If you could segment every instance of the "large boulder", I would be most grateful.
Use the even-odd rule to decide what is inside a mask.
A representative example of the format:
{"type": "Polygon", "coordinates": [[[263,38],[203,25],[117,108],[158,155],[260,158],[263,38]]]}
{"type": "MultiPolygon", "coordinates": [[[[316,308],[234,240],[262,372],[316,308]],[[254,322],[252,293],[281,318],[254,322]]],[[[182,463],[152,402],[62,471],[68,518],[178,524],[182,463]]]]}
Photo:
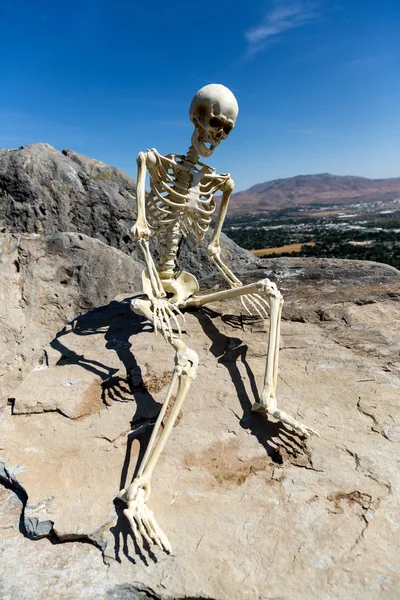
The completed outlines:
{"type": "Polygon", "coordinates": [[[119,248],[124,245],[124,237],[128,236],[127,223],[132,222],[136,196],[136,186],[134,181],[120,169],[110,167],[99,161],[78,154],[70,150],[59,151],[47,144],[33,144],[10,150],[0,148],[0,188],[1,192],[0,217],[0,228],[5,231],[45,234],[70,231],[83,233],[119,248]]]}
{"type": "Polygon", "coordinates": [[[140,287],[142,266],[126,254],[99,241],[77,233],[55,233],[48,236],[21,234],[0,234],[0,381],[0,403],[12,395],[21,378],[38,363],[43,354],[43,348],[53,337],[54,333],[79,314],[110,302],[116,293],[128,293],[140,287]]]}
{"type": "Polygon", "coordinates": [[[136,547],[128,534],[125,521],[113,501],[118,490],[131,479],[165,395],[173,367],[173,352],[160,335],[155,336],[148,323],[129,311],[129,291],[102,307],[82,314],[66,327],[55,329],[46,350],[47,360],[28,372],[13,393],[12,407],[3,407],[0,422],[2,446],[1,478],[8,488],[0,497],[4,530],[0,540],[2,559],[1,597],[6,600],[50,597],[119,600],[144,598],[237,600],[260,598],[396,598],[400,592],[400,549],[398,531],[400,490],[399,333],[398,325],[400,272],[385,266],[356,261],[265,260],[263,269],[249,273],[248,281],[269,274],[285,292],[278,391],[278,405],[321,434],[304,442],[281,424],[249,411],[263,378],[268,322],[243,315],[238,300],[214,305],[200,311],[186,312],[183,340],[200,355],[199,375],[191,387],[178,422],[155,471],[149,504],[174,547],[171,556],[136,547]]]}
{"type": "MultiPolygon", "coordinates": [[[[15,149],[0,149],[0,232],[50,234],[57,232],[80,232],[121,250],[142,263],[143,259],[135,241],[129,236],[136,212],[136,182],[120,169],[115,168],[67,149],[61,152],[47,144],[34,144],[15,149]]],[[[184,242],[179,259],[180,266],[200,278],[210,275],[215,270],[207,258],[206,248],[210,235],[210,231],[198,249],[189,242],[184,242]]],[[[235,271],[247,264],[254,263],[255,259],[250,252],[241,248],[223,234],[221,240],[223,256],[235,271]]],[[[153,243],[153,250],[157,253],[157,245],[153,243]]]]}

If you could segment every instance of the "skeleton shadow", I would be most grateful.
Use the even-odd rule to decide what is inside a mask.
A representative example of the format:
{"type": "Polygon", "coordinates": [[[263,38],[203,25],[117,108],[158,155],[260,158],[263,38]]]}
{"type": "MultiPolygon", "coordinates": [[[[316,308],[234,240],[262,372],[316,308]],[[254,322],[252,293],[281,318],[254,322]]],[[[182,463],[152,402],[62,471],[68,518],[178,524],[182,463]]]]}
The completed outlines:
{"type": "MultiPolygon", "coordinates": [[[[155,422],[162,405],[158,403],[144,385],[141,370],[132,351],[131,337],[143,332],[154,332],[153,325],[144,318],[132,312],[130,308],[131,297],[121,301],[113,301],[109,304],[78,316],[59,332],[49,345],[61,355],[56,364],[60,366],[75,364],[101,378],[102,397],[103,403],[109,407],[115,402],[132,402],[136,408],[134,416],[131,421],[131,430],[127,437],[127,445],[120,478],[120,489],[126,487],[131,464],[131,452],[134,441],[139,440],[139,451],[132,478],[135,477],[148,443],[155,422]],[[70,334],[80,336],[86,336],[104,334],[105,348],[115,351],[125,370],[125,377],[118,374],[119,370],[93,358],[78,354],[68,346],[68,338],[70,334]]],[[[123,541],[122,551],[130,562],[136,562],[129,552],[128,539],[132,538],[136,553],[145,564],[149,563],[131,533],[127,521],[123,515],[124,504],[116,498],[115,503],[118,523],[109,529],[114,537],[114,547],[115,559],[120,563],[121,537],[123,541]]],[[[150,559],[156,560],[155,555],[147,548],[150,559]]]]}
{"type": "MultiPolygon", "coordinates": [[[[131,425],[132,429],[128,435],[125,455],[120,478],[120,489],[126,488],[132,459],[132,447],[135,440],[139,440],[139,451],[131,481],[135,477],[148,444],[150,436],[161,406],[148,391],[144,385],[140,368],[132,351],[131,337],[143,332],[154,332],[153,324],[130,310],[131,297],[122,301],[112,301],[109,305],[98,308],[81,315],[72,321],[50,342],[50,346],[60,354],[57,366],[75,364],[97,375],[102,381],[102,398],[105,405],[110,406],[114,402],[133,402],[136,409],[131,425]],[[70,333],[78,336],[103,335],[106,348],[115,351],[125,370],[125,378],[118,374],[119,370],[93,358],[78,354],[68,347],[67,338],[70,333]]],[[[240,359],[245,367],[249,379],[254,401],[258,399],[258,393],[254,375],[247,361],[247,346],[242,344],[240,338],[227,336],[219,331],[213,321],[220,314],[208,308],[204,308],[198,311],[190,311],[197,319],[212,343],[210,351],[228,371],[236,390],[243,411],[242,418],[238,417],[241,427],[250,431],[275,463],[279,464],[283,462],[279,450],[279,444],[287,445],[292,436],[281,424],[269,421],[265,415],[251,412],[252,403],[245,388],[237,362],[240,359]],[[282,432],[287,439],[282,443],[282,432]],[[281,440],[277,445],[273,438],[281,440]]],[[[131,533],[127,519],[123,515],[124,504],[120,500],[115,499],[117,518],[116,524],[109,529],[114,538],[114,559],[121,563],[121,551],[131,563],[136,564],[135,558],[130,554],[128,540],[132,540],[135,550],[135,556],[147,566],[150,561],[157,562],[157,558],[148,545],[144,544],[146,556],[131,533]]],[[[223,320],[240,331],[241,323],[240,317],[224,315],[223,320]]]]}
{"type": "Polygon", "coordinates": [[[192,313],[198,320],[204,332],[212,343],[210,351],[227,370],[235,387],[238,399],[243,412],[241,418],[238,417],[240,426],[244,429],[249,431],[265,449],[268,455],[274,463],[281,465],[284,461],[281,452],[282,446],[291,455],[300,452],[303,444],[292,430],[286,428],[283,423],[270,421],[265,413],[259,412],[252,412],[251,408],[253,403],[259,401],[259,394],[254,375],[247,360],[248,345],[243,344],[241,339],[237,337],[230,337],[221,332],[214,323],[213,319],[221,317],[223,321],[240,331],[243,318],[233,315],[223,315],[207,307],[192,313]],[[237,364],[238,359],[244,365],[250,384],[253,400],[251,401],[244,384],[243,379],[237,364]]]}

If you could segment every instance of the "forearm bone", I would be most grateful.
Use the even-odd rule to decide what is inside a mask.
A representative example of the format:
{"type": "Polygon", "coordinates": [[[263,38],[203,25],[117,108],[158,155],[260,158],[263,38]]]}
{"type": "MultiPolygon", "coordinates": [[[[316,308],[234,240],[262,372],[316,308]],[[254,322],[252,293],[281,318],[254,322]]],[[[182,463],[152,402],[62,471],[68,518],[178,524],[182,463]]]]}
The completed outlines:
{"type": "Polygon", "coordinates": [[[140,152],[137,158],[138,169],[137,182],[137,219],[131,230],[132,235],[137,241],[143,253],[146,266],[146,273],[143,277],[144,290],[149,298],[162,298],[166,296],[166,292],[164,290],[150,251],[149,244],[149,239],[151,232],[146,219],[146,196],[145,185],[147,170],[147,161],[156,159],[151,152],[144,153],[140,152]],[[146,281],[146,276],[147,274],[150,287],[146,281]]]}
{"type": "Polygon", "coordinates": [[[241,286],[243,284],[226,265],[221,259],[220,236],[222,228],[226,215],[231,195],[234,188],[234,180],[230,177],[225,183],[223,189],[223,194],[217,219],[213,234],[208,249],[208,255],[210,259],[215,265],[219,272],[232,288],[241,286]]]}
{"type": "MultiPolygon", "coordinates": [[[[230,198],[234,188],[234,181],[230,176],[222,188],[223,194],[215,228],[208,249],[208,256],[224,279],[226,280],[231,288],[238,288],[243,286],[243,284],[221,259],[220,236],[228,207],[230,198]]],[[[257,314],[262,317],[268,317],[267,310],[268,302],[257,294],[253,294],[246,296],[241,295],[241,303],[249,314],[257,314]]]]}

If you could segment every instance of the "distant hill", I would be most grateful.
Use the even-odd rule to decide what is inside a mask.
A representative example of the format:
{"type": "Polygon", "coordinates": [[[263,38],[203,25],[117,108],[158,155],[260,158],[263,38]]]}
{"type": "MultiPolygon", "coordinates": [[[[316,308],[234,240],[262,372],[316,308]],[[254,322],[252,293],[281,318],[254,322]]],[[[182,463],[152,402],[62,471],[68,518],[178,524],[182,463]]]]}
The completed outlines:
{"type": "Polygon", "coordinates": [[[257,214],[273,210],[312,204],[348,204],[378,200],[386,201],[400,197],[400,178],[382,179],[371,179],[353,176],[340,176],[325,173],[313,175],[301,175],[290,178],[273,180],[255,185],[247,190],[233,195],[229,207],[228,215],[257,214]]]}

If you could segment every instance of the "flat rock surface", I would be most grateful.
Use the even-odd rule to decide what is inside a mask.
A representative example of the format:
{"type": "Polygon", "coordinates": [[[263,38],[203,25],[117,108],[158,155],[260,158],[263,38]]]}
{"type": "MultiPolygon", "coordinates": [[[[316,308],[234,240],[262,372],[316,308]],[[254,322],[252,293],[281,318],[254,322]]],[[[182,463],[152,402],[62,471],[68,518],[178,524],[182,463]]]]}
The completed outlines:
{"type": "Polygon", "coordinates": [[[85,313],[62,328],[45,347],[46,361],[27,373],[13,395],[12,406],[3,406],[0,421],[2,479],[8,486],[1,494],[2,512],[0,598],[86,598],[116,600],[131,598],[295,599],[300,598],[398,598],[400,591],[400,515],[399,304],[400,272],[371,262],[284,260],[265,261],[248,278],[268,276],[277,281],[285,296],[278,388],[278,405],[321,434],[305,441],[263,415],[251,413],[250,406],[260,392],[264,368],[268,322],[243,315],[238,301],[212,305],[200,311],[186,312],[183,340],[200,355],[198,374],[154,474],[150,505],[174,548],[171,555],[135,546],[114,496],[133,476],[164,398],[173,368],[173,352],[160,335],[155,336],[149,324],[130,312],[127,294],[115,298],[109,305],[85,313]]]}

